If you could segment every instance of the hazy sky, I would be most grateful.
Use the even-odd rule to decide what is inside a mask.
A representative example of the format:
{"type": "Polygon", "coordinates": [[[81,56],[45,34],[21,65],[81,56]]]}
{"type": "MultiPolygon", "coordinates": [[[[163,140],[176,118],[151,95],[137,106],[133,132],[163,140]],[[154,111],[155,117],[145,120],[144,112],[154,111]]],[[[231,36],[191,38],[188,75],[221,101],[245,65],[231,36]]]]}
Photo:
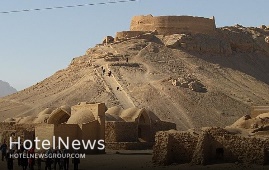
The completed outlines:
{"type": "MultiPolygon", "coordinates": [[[[6,14],[0,14],[0,79],[8,82],[14,87],[21,90],[38,82],[51,75],[55,72],[60,69],[66,68],[73,58],[84,54],[87,49],[102,41],[103,37],[107,35],[115,35],[116,31],[128,30],[131,17],[135,15],[147,14],[160,15],[190,15],[208,17],[215,16],[217,26],[235,25],[237,23],[247,26],[259,26],[262,24],[269,25],[268,10],[269,4],[269,0],[227,0],[223,1],[213,0],[141,0],[137,2],[122,3],[106,5],[99,5],[75,8],[60,9],[6,14]]],[[[0,12],[5,11],[20,10],[36,8],[41,8],[101,2],[107,2],[110,0],[29,0],[25,1],[19,0],[0,0],[0,12]]]]}

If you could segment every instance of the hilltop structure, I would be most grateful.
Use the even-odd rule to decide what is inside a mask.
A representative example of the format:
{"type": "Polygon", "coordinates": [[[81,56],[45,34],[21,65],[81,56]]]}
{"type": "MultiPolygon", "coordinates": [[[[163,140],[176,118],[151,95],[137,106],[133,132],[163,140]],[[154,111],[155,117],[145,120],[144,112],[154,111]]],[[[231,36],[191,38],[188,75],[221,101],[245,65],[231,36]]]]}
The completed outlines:
{"type": "Polygon", "coordinates": [[[131,22],[130,31],[140,31],[151,32],[155,32],[158,34],[164,35],[179,34],[198,34],[196,33],[210,34],[214,33],[216,30],[215,19],[214,17],[210,18],[199,17],[189,16],[156,16],[149,15],[145,16],[135,16],[133,17],[131,22]]]}
{"type": "Polygon", "coordinates": [[[134,37],[141,36],[147,33],[152,33],[160,35],[184,34],[212,34],[216,33],[215,17],[209,18],[189,16],[156,16],[148,15],[146,16],[135,16],[132,18],[130,27],[130,31],[127,31],[117,32],[115,39],[115,41],[118,41],[134,37]]]}

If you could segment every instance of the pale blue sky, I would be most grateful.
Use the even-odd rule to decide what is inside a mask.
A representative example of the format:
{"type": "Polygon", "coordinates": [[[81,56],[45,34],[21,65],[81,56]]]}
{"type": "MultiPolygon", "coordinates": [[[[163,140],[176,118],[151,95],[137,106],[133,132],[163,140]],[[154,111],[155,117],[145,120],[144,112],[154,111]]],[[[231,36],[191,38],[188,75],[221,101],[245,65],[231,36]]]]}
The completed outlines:
{"type": "MultiPolygon", "coordinates": [[[[14,87],[21,90],[38,82],[51,75],[58,70],[67,67],[72,58],[83,55],[87,49],[102,41],[102,38],[107,35],[115,35],[116,31],[128,30],[131,17],[135,15],[147,14],[160,15],[190,15],[208,17],[215,16],[217,26],[235,25],[237,23],[247,26],[259,26],[262,24],[269,25],[268,10],[269,4],[269,0],[227,0],[223,1],[213,0],[141,0],[138,2],[134,2],[105,5],[98,5],[85,7],[40,11],[27,12],[7,14],[0,14],[0,79],[8,82],[14,87]]],[[[110,0],[29,0],[25,1],[19,0],[0,0],[0,11],[21,10],[25,9],[50,7],[102,2],[106,2],[110,0]]]]}

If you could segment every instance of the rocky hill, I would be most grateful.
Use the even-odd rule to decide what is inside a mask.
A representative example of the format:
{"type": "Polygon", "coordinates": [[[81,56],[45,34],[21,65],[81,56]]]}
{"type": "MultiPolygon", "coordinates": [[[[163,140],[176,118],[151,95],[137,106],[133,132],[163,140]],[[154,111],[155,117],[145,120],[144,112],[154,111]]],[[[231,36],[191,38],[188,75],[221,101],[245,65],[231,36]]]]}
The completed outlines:
{"type": "Polygon", "coordinates": [[[6,96],[16,92],[18,91],[14,88],[10,86],[10,84],[1,80],[0,81],[0,97],[6,96]]]}
{"type": "Polygon", "coordinates": [[[248,28],[237,25],[230,27],[217,28],[216,34],[187,34],[159,35],[153,32],[141,35],[116,42],[101,44],[87,50],[85,55],[73,59],[69,66],[40,82],[20,92],[0,99],[0,120],[4,120],[10,117],[19,117],[31,115],[36,115],[47,107],[53,108],[65,105],[74,105],[82,101],[97,102],[105,102],[108,107],[119,105],[124,108],[133,107],[146,108],[152,111],[163,120],[175,122],[180,130],[204,126],[219,126],[223,127],[231,124],[240,117],[250,112],[250,107],[254,105],[269,105],[269,47],[268,40],[269,32],[267,28],[248,28]],[[112,71],[112,76],[107,76],[108,70],[112,71]],[[106,70],[104,76],[102,68],[106,70]]]}

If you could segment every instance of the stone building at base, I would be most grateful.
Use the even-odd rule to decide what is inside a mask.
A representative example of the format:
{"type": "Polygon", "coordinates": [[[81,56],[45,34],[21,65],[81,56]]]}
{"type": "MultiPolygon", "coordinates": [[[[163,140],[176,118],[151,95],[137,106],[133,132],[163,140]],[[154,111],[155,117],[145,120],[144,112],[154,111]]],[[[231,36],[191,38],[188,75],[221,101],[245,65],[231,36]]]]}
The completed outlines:
{"type": "MultiPolygon", "coordinates": [[[[35,135],[41,140],[49,139],[52,142],[52,136],[64,138],[68,137],[72,141],[76,139],[81,140],[105,140],[106,149],[147,149],[152,148],[154,142],[154,138],[157,131],[165,130],[176,129],[176,125],[173,123],[161,121],[155,114],[145,109],[133,108],[126,109],[124,110],[118,107],[114,107],[107,109],[104,103],[91,103],[83,102],[71,107],[63,106],[53,110],[46,120],[46,123],[39,124],[35,126],[35,135]]],[[[101,153],[96,150],[91,153],[101,153]]],[[[55,143],[58,143],[57,139],[55,143]]]]}
{"type": "MultiPolygon", "coordinates": [[[[86,141],[90,140],[92,142],[101,140],[105,140],[105,115],[106,107],[104,103],[89,103],[83,102],[71,107],[71,110],[67,107],[61,107],[52,112],[47,121],[47,124],[40,124],[35,127],[35,136],[39,138],[41,141],[45,140],[49,140],[51,144],[53,141],[53,135],[55,138],[55,143],[58,144],[59,137],[61,137],[66,145],[68,137],[69,139],[69,148],[72,148],[72,141],[77,140],[82,141],[82,140],[86,141]]],[[[95,145],[94,149],[81,150],[81,152],[88,153],[104,153],[106,150],[98,150],[98,146],[95,145]]]]}
{"type": "Polygon", "coordinates": [[[220,128],[210,128],[206,129],[203,129],[200,134],[194,132],[188,131],[181,132],[177,131],[172,131],[158,132],[156,136],[156,142],[154,147],[153,158],[153,162],[157,164],[164,165],[168,165],[173,163],[177,163],[181,164],[185,163],[200,164],[204,165],[208,164],[221,163],[232,163],[236,162],[254,164],[269,164],[269,143],[268,139],[264,138],[246,137],[234,134],[224,129],[220,128]]]}
{"type": "Polygon", "coordinates": [[[153,162],[162,165],[168,165],[174,163],[183,163],[202,164],[202,165],[218,163],[234,163],[236,162],[250,164],[257,164],[262,165],[269,164],[269,116],[268,107],[261,106],[252,108],[251,115],[246,115],[239,119],[233,124],[224,128],[212,127],[203,128],[198,130],[178,131],[166,131],[158,132],[155,137],[155,144],[153,154],[153,162]]]}
{"type": "Polygon", "coordinates": [[[154,141],[155,134],[159,131],[164,130],[176,129],[176,125],[173,123],[161,121],[155,114],[145,109],[133,108],[126,109],[124,110],[118,107],[111,107],[106,112],[106,121],[105,130],[106,148],[113,149],[124,149],[128,150],[143,149],[147,149],[152,148],[154,141]]]}
{"type": "Polygon", "coordinates": [[[1,144],[5,141],[8,145],[10,141],[10,137],[12,137],[12,141],[17,141],[20,136],[20,138],[22,141],[27,140],[34,140],[35,136],[35,125],[33,124],[17,124],[14,122],[4,122],[0,123],[0,142],[1,144]]]}
{"type": "MultiPolygon", "coordinates": [[[[12,135],[15,137],[22,136],[22,142],[24,138],[33,141],[37,136],[40,141],[48,140],[51,143],[55,142],[56,146],[54,146],[59,148],[59,136],[66,145],[68,136],[69,140],[69,148],[71,148],[72,141],[77,140],[92,141],[97,140],[95,141],[103,140],[107,149],[126,149],[135,150],[152,148],[156,132],[167,130],[176,129],[176,124],[160,120],[155,114],[145,109],[133,108],[126,109],[124,110],[118,107],[113,107],[108,109],[104,103],[92,103],[82,102],[77,105],[71,106],[64,106],[54,109],[47,108],[35,116],[31,116],[20,118],[17,121],[0,123],[0,139],[2,136],[2,141],[12,135]]],[[[98,150],[98,144],[94,149],[86,150],[81,150],[81,152],[90,153],[104,153],[104,150],[98,150]]],[[[63,148],[62,142],[60,145],[63,148]]]]}

